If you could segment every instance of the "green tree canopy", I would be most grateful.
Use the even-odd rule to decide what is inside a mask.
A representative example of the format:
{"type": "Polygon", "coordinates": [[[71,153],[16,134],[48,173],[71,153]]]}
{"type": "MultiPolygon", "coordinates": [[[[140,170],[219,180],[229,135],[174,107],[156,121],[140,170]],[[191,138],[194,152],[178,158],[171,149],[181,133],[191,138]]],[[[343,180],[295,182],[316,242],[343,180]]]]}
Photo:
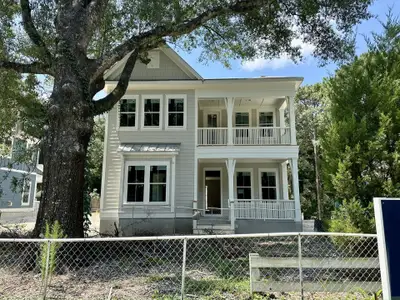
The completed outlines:
{"type": "Polygon", "coordinates": [[[384,26],[384,33],[380,35],[374,35],[369,44],[369,52],[357,57],[352,63],[342,66],[331,79],[326,82],[326,96],[330,101],[328,129],[323,137],[324,165],[324,172],[327,185],[330,193],[338,201],[355,198],[360,201],[366,207],[372,200],[373,196],[389,196],[394,197],[400,195],[400,92],[400,24],[397,19],[390,18],[384,26]]]}

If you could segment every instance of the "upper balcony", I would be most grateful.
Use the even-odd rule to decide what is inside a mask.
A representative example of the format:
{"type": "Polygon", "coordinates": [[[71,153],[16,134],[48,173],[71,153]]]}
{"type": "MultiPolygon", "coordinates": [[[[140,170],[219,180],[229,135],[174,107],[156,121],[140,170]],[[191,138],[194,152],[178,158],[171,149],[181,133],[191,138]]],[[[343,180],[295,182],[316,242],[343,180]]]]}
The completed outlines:
{"type": "Polygon", "coordinates": [[[201,147],[206,146],[243,146],[296,145],[296,141],[294,121],[293,97],[269,98],[232,98],[219,99],[199,98],[198,105],[198,111],[197,146],[201,147]]]}

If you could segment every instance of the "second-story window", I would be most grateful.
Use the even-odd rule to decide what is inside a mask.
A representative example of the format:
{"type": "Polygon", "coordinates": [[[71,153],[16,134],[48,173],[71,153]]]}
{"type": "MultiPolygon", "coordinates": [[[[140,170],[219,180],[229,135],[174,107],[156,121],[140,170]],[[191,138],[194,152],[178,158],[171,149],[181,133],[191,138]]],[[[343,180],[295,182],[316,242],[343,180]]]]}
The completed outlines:
{"type": "Polygon", "coordinates": [[[154,96],[146,95],[144,96],[143,97],[143,111],[142,126],[144,129],[148,129],[152,128],[159,129],[161,128],[162,120],[162,100],[161,102],[162,97],[160,96],[154,96]]]}
{"type": "Polygon", "coordinates": [[[137,117],[136,113],[137,111],[137,99],[135,98],[129,99],[121,99],[120,101],[119,114],[119,126],[122,127],[136,127],[137,117]]]}
{"type": "Polygon", "coordinates": [[[274,125],[273,112],[259,112],[259,126],[262,127],[273,127],[274,125]]]}
{"type": "Polygon", "coordinates": [[[186,128],[186,118],[185,114],[186,108],[186,96],[184,95],[168,95],[166,96],[167,100],[167,124],[166,128],[186,128]]]}

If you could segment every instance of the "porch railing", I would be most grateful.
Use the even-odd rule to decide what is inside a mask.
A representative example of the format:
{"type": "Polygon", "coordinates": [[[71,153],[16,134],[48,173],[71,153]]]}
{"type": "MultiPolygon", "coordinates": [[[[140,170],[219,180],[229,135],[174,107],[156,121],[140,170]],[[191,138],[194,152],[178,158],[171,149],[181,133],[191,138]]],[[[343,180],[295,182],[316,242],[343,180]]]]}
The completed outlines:
{"type": "Polygon", "coordinates": [[[198,145],[226,145],[227,143],[228,129],[226,128],[199,128],[198,131],[198,145]]]}
{"type": "Polygon", "coordinates": [[[272,219],[295,220],[295,204],[294,200],[272,200],[252,199],[248,200],[240,199],[236,199],[234,202],[234,211],[235,219],[252,219],[261,220],[272,219]]]}
{"type": "MultiPolygon", "coordinates": [[[[286,145],[290,144],[290,127],[232,127],[232,139],[233,145],[286,145]]],[[[224,128],[198,128],[198,139],[197,144],[201,146],[218,145],[228,145],[228,128],[224,128]]]]}
{"type": "Polygon", "coordinates": [[[290,129],[287,127],[233,127],[233,144],[238,145],[269,145],[290,144],[290,129]]]}

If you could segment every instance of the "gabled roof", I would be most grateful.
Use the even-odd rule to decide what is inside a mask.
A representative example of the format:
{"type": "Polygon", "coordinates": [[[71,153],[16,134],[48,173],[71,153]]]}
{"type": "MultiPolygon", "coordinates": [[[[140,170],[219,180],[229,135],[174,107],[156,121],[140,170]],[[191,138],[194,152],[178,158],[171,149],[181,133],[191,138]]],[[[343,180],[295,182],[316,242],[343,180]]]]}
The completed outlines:
{"type": "MultiPolygon", "coordinates": [[[[203,79],[200,74],[195,71],[189,64],[170,47],[167,45],[165,45],[161,47],[153,50],[157,50],[161,51],[168,57],[184,72],[190,77],[194,79],[202,80],[203,79]]],[[[123,68],[130,55],[133,51],[132,51],[121,60],[114,64],[110,69],[106,71],[104,75],[104,79],[106,80],[119,70],[123,68]]]]}

